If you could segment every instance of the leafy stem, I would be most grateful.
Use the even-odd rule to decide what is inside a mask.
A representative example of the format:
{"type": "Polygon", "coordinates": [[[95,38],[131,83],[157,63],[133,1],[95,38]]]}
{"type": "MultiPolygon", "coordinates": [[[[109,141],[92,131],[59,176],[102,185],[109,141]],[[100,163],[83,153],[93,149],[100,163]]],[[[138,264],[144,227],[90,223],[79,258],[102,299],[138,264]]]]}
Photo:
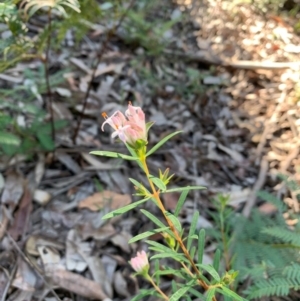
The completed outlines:
{"type": "MultiPolygon", "coordinates": [[[[150,187],[152,191],[152,196],[155,200],[165,219],[167,223],[174,235],[177,242],[181,248],[186,257],[190,263],[193,269],[197,276],[200,276],[201,274],[194,261],[190,255],[181,237],[170,218],[166,215],[166,210],[164,206],[160,197],[160,191],[156,189],[154,184],[152,180],[151,179],[145,156],[141,155],[140,156],[140,161],[149,183],[150,187]]],[[[206,290],[207,290],[211,287],[210,286],[202,280],[198,279],[198,283],[206,290]]],[[[216,297],[213,297],[213,300],[216,301],[216,297]]],[[[184,267],[186,271],[189,268],[185,267],[184,267]]]]}

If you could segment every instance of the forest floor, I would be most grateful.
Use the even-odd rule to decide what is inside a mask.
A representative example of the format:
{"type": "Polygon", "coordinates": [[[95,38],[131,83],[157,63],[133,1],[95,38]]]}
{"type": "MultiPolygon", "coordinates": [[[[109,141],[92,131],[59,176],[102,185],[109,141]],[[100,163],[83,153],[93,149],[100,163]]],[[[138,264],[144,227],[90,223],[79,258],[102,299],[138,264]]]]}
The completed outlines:
{"type": "MultiPolygon", "coordinates": [[[[62,72],[65,81],[56,85],[52,90],[54,118],[68,120],[68,126],[56,131],[56,151],[51,153],[37,152],[28,160],[24,154],[9,158],[3,155],[0,159],[1,219],[0,300],[82,300],[97,299],[130,300],[142,284],[133,277],[128,260],[145,246],[142,242],[128,245],[128,240],[133,236],[152,227],[138,210],[105,222],[100,218],[108,211],[128,204],[135,200],[133,187],[128,178],[143,179],[143,174],[135,163],[94,156],[88,153],[93,150],[107,150],[127,153],[125,146],[111,139],[108,127],[102,133],[103,111],[110,115],[116,110],[125,111],[129,101],[143,108],[147,120],[155,122],[149,133],[149,146],[153,145],[171,132],[179,130],[184,131],[170,140],[147,161],[152,173],[169,168],[175,175],[170,186],[201,185],[208,189],[190,193],[180,216],[182,222],[188,227],[195,209],[200,211],[199,227],[214,227],[208,211],[215,210],[211,200],[219,193],[229,195],[229,204],[238,212],[248,217],[254,207],[268,215],[274,211],[274,207],[261,201],[256,195],[259,190],[266,190],[282,198],[294,212],[299,212],[299,203],[278,179],[278,174],[283,174],[299,182],[300,110],[300,55],[300,37],[294,29],[295,21],[292,17],[262,12],[247,4],[232,5],[230,1],[208,0],[177,0],[154,12],[148,19],[162,18],[166,21],[175,20],[173,26],[162,33],[148,28],[146,33],[142,32],[133,40],[125,36],[126,17],[114,35],[109,38],[93,78],[93,67],[106,36],[105,23],[93,24],[90,31],[79,45],[75,43],[72,30],[68,32],[59,51],[50,51],[50,73],[62,72]],[[62,265],[44,273],[40,263],[58,263],[62,265]],[[83,114],[83,102],[92,78],[93,80],[86,107],[83,114]],[[81,117],[80,127],[74,143],[73,137],[81,117]],[[158,33],[163,42],[159,44],[158,33]]],[[[27,68],[36,73],[42,64],[37,60],[22,62],[0,74],[0,86],[10,90],[25,84],[27,68]]],[[[167,210],[174,211],[178,198],[177,192],[164,195],[164,204],[167,210]]],[[[34,16],[29,27],[33,33],[44,26],[44,17],[34,16]]],[[[16,122],[30,122],[30,117],[25,112],[14,115],[16,122]]],[[[47,93],[37,94],[32,104],[40,108],[47,93]]],[[[206,255],[206,262],[212,261],[210,248],[206,255]]],[[[144,206],[157,215],[156,209],[148,204],[144,206]]],[[[33,91],[36,87],[34,82],[30,82],[33,91]]]]}

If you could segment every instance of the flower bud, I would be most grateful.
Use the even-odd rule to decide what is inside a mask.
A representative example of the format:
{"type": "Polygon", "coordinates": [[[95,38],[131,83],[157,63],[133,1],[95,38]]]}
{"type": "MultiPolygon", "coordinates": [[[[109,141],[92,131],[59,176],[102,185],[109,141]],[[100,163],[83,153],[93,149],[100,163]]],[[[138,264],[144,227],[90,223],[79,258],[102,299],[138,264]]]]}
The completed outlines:
{"type": "Polygon", "coordinates": [[[137,256],[131,259],[130,263],[132,267],[137,273],[144,274],[144,275],[148,274],[149,266],[148,258],[146,252],[144,251],[140,251],[142,252],[137,252],[137,256]]]}

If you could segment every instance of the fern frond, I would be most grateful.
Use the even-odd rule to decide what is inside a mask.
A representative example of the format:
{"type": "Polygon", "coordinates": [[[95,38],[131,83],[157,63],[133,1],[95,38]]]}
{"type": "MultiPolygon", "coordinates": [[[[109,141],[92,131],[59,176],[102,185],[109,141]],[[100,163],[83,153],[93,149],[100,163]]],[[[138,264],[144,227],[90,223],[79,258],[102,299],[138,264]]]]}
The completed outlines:
{"type": "Polygon", "coordinates": [[[283,275],[288,278],[294,281],[299,284],[300,284],[300,264],[293,263],[292,265],[286,267],[283,271],[283,275]]]}
{"type": "Polygon", "coordinates": [[[79,13],[80,13],[80,6],[78,0],[25,0],[21,2],[21,7],[24,7],[24,11],[25,15],[31,16],[35,13],[40,9],[44,7],[48,7],[57,9],[59,11],[65,16],[67,16],[66,12],[63,6],[67,6],[79,13]]]}
{"type": "Polygon", "coordinates": [[[264,296],[285,296],[289,294],[290,289],[294,288],[294,289],[299,287],[299,284],[295,283],[289,279],[286,279],[282,277],[278,278],[266,279],[260,279],[260,281],[258,281],[251,287],[247,291],[249,299],[260,298],[264,296]]]}
{"type": "Polygon", "coordinates": [[[300,233],[298,232],[294,232],[285,228],[280,227],[276,226],[277,227],[266,228],[261,231],[264,233],[270,235],[279,239],[286,243],[290,244],[290,243],[294,245],[295,246],[288,246],[292,248],[295,247],[299,247],[300,249],[300,233]]]}
{"type": "Polygon", "coordinates": [[[287,208],[286,204],[280,199],[270,193],[266,191],[259,191],[257,194],[257,196],[261,198],[263,200],[267,202],[271,203],[277,207],[280,212],[282,212],[286,210],[287,208]]]}

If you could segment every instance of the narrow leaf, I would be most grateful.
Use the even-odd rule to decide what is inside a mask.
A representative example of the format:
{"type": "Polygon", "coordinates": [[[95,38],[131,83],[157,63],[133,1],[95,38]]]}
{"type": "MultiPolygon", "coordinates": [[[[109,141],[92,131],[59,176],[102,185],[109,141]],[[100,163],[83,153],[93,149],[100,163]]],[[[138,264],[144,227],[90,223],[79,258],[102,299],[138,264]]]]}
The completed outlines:
{"type": "Polygon", "coordinates": [[[202,228],[199,232],[198,247],[198,264],[201,264],[203,260],[203,257],[205,245],[205,230],[203,229],[202,228]]]}
{"type": "Polygon", "coordinates": [[[190,287],[188,286],[184,286],[186,287],[183,287],[178,290],[170,297],[169,301],[176,301],[180,299],[189,289],[190,287]]]}
{"type": "Polygon", "coordinates": [[[91,154],[101,156],[103,156],[115,158],[121,158],[125,160],[138,160],[138,158],[126,155],[119,153],[108,151],[93,151],[89,153],[91,154]]]}
{"type": "Polygon", "coordinates": [[[132,301],[137,301],[144,298],[145,297],[152,294],[153,290],[153,289],[149,290],[140,290],[138,294],[139,295],[134,296],[131,300],[132,301]]]}
{"type": "Polygon", "coordinates": [[[173,192],[177,192],[193,190],[201,190],[206,189],[206,187],[200,186],[187,186],[185,187],[180,187],[176,188],[168,189],[162,192],[163,193],[173,192]]]}
{"type": "Polygon", "coordinates": [[[156,186],[162,191],[165,191],[166,190],[166,186],[161,179],[158,178],[152,175],[149,175],[149,178],[155,185],[156,186]]]}
{"type": "Polygon", "coordinates": [[[189,192],[189,190],[183,190],[181,194],[175,209],[175,210],[174,214],[177,218],[183,205],[189,192]]]}
{"type": "Polygon", "coordinates": [[[164,224],[156,217],[151,213],[148,211],[144,209],[139,210],[155,224],[159,227],[163,228],[167,226],[164,224]]]}
{"type": "Polygon", "coordinates": [[[171,258],[171,254],[176,256],[178,253],[174,251],[168,247],[164,245],[154,241],[148,240],[146,240],[146,243],[150,245],[151,247],[148,248],[158,251],[156,252],[159,252],[169,254],[171,258]]]}
{"type": "Polygon", "coordinates": [[[221,253],[219,249],[218,248],[215,252],[213,260],[213,266],[217,272],[219,270],[219,266],[220,262],[221,253]]]}
{"type": "Polygon", "coordinates": [[[236,301],[247,301],[247,300],[243,298],[231,290],[224,286],[221,287],[223,288],[218,288],[217,290],[218,292],[231,298],[236,301]]]}
{"type": "Polygon", "coordinates": [[[205,297],[202,295],[204,294],[202,294],[195,289],[194,288],[190,288],[189,291],[190,293],[197,297],[199,301],[202,300],[204,300],[205,297]]]}
{"type": "Polygon", "coordinates": [[[147,192],[147,194],[151,195],[151,194],[145,187],[142,183],[140,183],[134,179],[133,178],[129,178],[129,179],[133,184],[134,185],[142,191],[145,190],[143,191],[147,192]]]}
{"type": "Polygon", "coordinates": [[[138,235],[137,235],[129,240],[128,243],[132,243],[145,238],[155,234],[158,233],[165,231],[165,230],[169,229],[168,227],[164,227],[164,228],[155,229],[150,231],[147,231],[138,235]]]}
{"type": "Polygon", "coordinates": [[[179,262],[184,262],[189,263],[189,262],[185,257],[185,256],[180,254],[176,254],[174,251],[171,256],[169,251],[168,253],[162,253],[153,255],[150,259],[152,259],[150,260],[157,259],[168,258],[173,257],[171,258],[179,262]]]}
{"type": "Polygon", "coordinates": [[[190,226],[189,235],[188,233],[187,247],[188,251],[190,249],[192,242],[192,235],[195,234],[196,229],[199,218],[199,211],[196,210],[193,215],[192,221],[190,226]]]}
{"type": "Polygon", "coordinates": [[[201,268],[209,273],[214,279],[215,280],[218,282],[220,282],[221,279],[218,273],[212,265],[206,264],[197,264],[197,266],[201,267],[201,268]]]}
{"type": "Polygon", "coordinates": [[[146,198],[128,205],[121,208],[119,208],[113,211],[108,213],[102,217],[103,220],[111,218],[115,216],[117,216],[129,211],[135,208],[141,204],[145,202],[151,198],[148,197],[146,198]]]}
{"type": "Polygon", "coordinates": [[[183,131],[177,131],[175,132],[170,134],[165,137],[160,141],[153,147],[147,152],[146,156],[148,156],[152,154],[158,149],[171,138],[176,135],[182,132],[183,131]]]}
{"type": "Polygon", "coordinates": [[[196,252],[196,248],[197,247],[193,246],[190,251],[190,254],[191,258],[194,258],[196,252]]]}
{"type": "Polygon", "coordinates": [[[211,301],[215,295],[215,292],[216,288],[212,287],[214,288],[209,288],[211,289],[207,290],[206,295],[206,301],[211,301]]]}
{"type": "Polygon", "coordinates": [[[170,213],[171,212],[166,211],[165,214],[171,221],[177,230],[180,232],[182,231],[182,227],[180,222],[177,217],[170,213]]]}
{"type": "Polygon", "coordinates": [[[193,280],[189,281],[186,285],[178,290],[170,297],[169,301],[176,301],[180,299],[184,294],[186,294],[193,285],[195,282],[194,278],[193,280]]]}

